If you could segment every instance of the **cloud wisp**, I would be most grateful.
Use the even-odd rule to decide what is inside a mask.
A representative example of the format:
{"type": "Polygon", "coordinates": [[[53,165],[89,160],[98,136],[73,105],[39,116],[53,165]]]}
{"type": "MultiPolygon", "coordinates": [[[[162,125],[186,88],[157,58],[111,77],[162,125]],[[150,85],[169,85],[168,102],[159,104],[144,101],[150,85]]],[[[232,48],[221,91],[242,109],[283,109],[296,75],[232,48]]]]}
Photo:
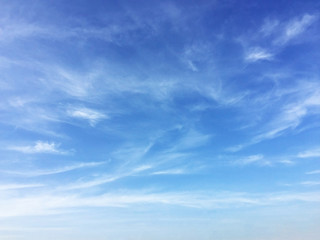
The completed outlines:
{"type": "Polygon", "coordinates": [[[272,60],[273,58],[273,54],[261,48],[253,48],[249,50],[245,58],[248,62],[254,62],[262,60],[272,60]]]}
{"type": "Polygon", "coordinates": [[[302,152],[298,153],[297,157],[300,158],[307,158],[320,157],[320,148],[316,148],[302,152]]]}
{"type": "MultiPolygon", "coordinates": [[[[269,105],[269,101],[273,104],[279,104],[281,107],[272,110],[273,114],[271,114],[268,121],[255,130],[256,134],[249,141],[227,148],[226,151],[237,152],[249,146],[260,143],[260,142],[280,137],[298,130],[301,125],[303,125],[304,121],[307,117],[319,116],[320,110],[320,96],[319,85],[316,81],[304,82],[306,83],[299,82],[293,87],[292,87],[290,91],[286,90],[275,91],[264,99],[260,100],[258,107],[260,107],[261,103],[269,105]]],[[[317,152],[316,148],[313,153],[314,154],[318,153],[317,152]]],[[[308,156],[306,152],[304,156],[308,156]]],[[[301,152],[300,157],[303,156],[301,152]]]]}
{"type": "Polygon", "coordinates": [[[39,153],[48,154],[60,154],[64,155],[72,153],[71,151],[68,151],[60,149],[60,144],[53,142],[37,141],[34,145],[18,146],[10,146],[9,145],[8,150],[15,151],[27,154],[41,154],[39,153]]]}
{"type": "Polygon", "coordinates": [[[314,170],[312,171],[311,171],[305,173],[309,175],[316,174],[320,174],[320,170],[314,170]]]}
{"type": "Polygon", "coordinates": [[[14,183],[16,184],[1,184],[0,187],[0,191],[13,190],[23,189],[30,188],[37,188],[45,186],[42,184],[18,184],[14,183]]]}
{"type": "Polygon", "coordinates": [[[39,170],[39,169],[23,171],[4,171],[6,170],[0,171],[7,174],[22,176],[27,177],[36,177],[40,176],[51,175],[69,172],[75,170],[85,168],[94,167],[102,165],[106,163],[107,162],[82,162],[84,163],[80,163],[72,165],[54,169],[43,169],[39,170]]]}
{"type": "Polygon", "coordinates": [[[245,166],[248,165],[255,165],[266,166],[270,166],[271,164],[271,162],[265,159],[265,157],[261,154],[255,154],[257,155],[252,155],[245,157],[238,159],[234,161],[231,162],[235,165],[245,166]]]}
{"type": "Polygon", "coordinates": [[[283,35],[279,37],[279,38],[275,40],[275,43],[280,44],[285,44],[292,39],[300,35],[307,30],[308,27],[315,22],[318,18],[316,15],[304,14],[302,17],[294,19],[290,21],[286,24],[283,30],[283,35]]]}
{"type": "Polygon", "coordinates": [[[204,209],[208,210],[225,208],[230,209],[254,206],[269,206],[283,203],[298,202],[312,202],[316,203],[320,201],[320,196],[318,192],[281,193],[256,194],[240,193],[235,192],[221,193],[181,192],[155,193],[145,192],[139,193],[135,192],[127,193],[108,193],[97,196],[63,195],[57,195],[43,194],[26,196],[19,198],[10,198],[7,196],[0,201],[1,205],[0,217],[25,216],[49,215],[66,211],[70,212],[70,209],[74,209],[88,207],[122,207],[132,207],[142,205],[155,205],[160,207],[162,205],[170,205],[198,209],[204,209]],[[11,208],[12,205],[16,207],[11,208]]]}
{"type": "MultiPolygon", "coordinates": [[[[6,234],[18,234],[20,238],[37,240],[52,230],[40,230],[35,235],[32,226],[51,229],[65,227],[67,234],[60,239],[96,238],[125,239],[147,233],[145,239],[174,238],[173,230],[183,232],[187,239],[210,238],[214,230],[208,222],[231,223],[230,239],[291,238],[274,233],[294,229],[301,221],[308,229],[315,228],[315,240],[319,231],[313,219],[314,207],[320,203],[318,162],[320,151],[317,143],[320,127],[319,43],[319,13],[312,8],[316,3],[302,4],[296,0],[278,3],[245,4],[235,1],[224,3],[220,1],[177,1],[133,2],[124,0],[117,3],[85,0],[73,6],[73,1],[60,1],[52,6],[45,1],[32,1],[31,7],[22,1],[2,3],[0,10],[0,130],[1,137],[0,160],[0,223],[9,229],[0,234],[0,240],[6,234]],[[257,212],[265,214],[258,223],[261,228],[238,231],[246,221],[254,223],[257,212]],[[200,234],[186,236],[186,226],[193,226],[200,234]],[[279,228],[275,232],[268,224],[276,215],[279,228]],[[121,230],[117,222],[132,222],[126,232],[121,230]],[[261,229],[267,231],[270,235],[254,237],[261,229]],[[288,213],[296,218],[287,222],[288,213]],[[295,206],[304,206],[301,211],[295,206]]],[[[228,232],[215,225],[218,232],[228,232]]]]}
{"type": "Polygon", "coordinates": [[[91,109],[83,107],[79,107],[81,108],[72,108],[67,110],[67,114],[71,117],[81,119],[87,120],[93,128],[99,121],[100,121],[104,119],[108,119],[108,116],[105,114],[96,110],[91,109]]]}

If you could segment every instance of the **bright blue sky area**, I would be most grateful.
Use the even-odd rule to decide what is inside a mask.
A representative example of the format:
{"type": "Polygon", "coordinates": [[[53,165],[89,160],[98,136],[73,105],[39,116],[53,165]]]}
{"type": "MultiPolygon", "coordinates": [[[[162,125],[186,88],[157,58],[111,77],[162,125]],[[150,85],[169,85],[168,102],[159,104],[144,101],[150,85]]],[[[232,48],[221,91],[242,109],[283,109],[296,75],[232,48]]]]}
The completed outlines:
{"type": "Polygon", "coordinates": [[[61,240],[150,239],[208,239],[231,240],[276,239],[318,239],[320,226],[320,163],[320,1],[42,1],[0,1],[0,235],[0,239],[57,239],[61,240]]]}

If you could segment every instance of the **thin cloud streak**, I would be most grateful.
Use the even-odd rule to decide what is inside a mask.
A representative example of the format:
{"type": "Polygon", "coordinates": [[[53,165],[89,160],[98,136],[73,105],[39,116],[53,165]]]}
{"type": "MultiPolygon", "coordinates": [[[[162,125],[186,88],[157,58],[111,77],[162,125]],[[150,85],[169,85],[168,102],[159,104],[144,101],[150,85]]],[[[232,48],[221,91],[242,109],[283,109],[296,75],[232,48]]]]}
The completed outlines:
{"type": "Polygon", "coordinates": [[[320,181],[305,181],[300,183],[303,185],[309,186],[313,186],[320,185],[320,181]]]}
{"type": "Polygon", "coordinates": [[[29,170],[27,171],[2,171],[1,172],[8,174],[23,176],[28,177],[34,177],[47,175],[51,175],[68,172],[71,171],[78,169],[84,168],[93,167],[99,166],[104,164],[107,162],[84,162],[86,163],[81,163],[73,165],[55,169],[45,169],[47,170],[41,169],[42,170],[37,169],[32,171],[29,170]]]}
{"type": "Polygon", "coordinates": [[[166,169],[168,170],[157,171],[150,174],[155,175],[177,175],[186,174],[189,172],[184,169],[166,169]]]}
{"type": "Polygon", "coordinates": [[[79,108],[72,108],[67,110],[67,114],[72,117],[75,118],[83,119],[89,121],[90,125],[94,127],[98,122],[104,119],[108,119],[108,116],[103,113],[96,110],[91,109],[83,107],[79,108]]]}
{"type": "Polygon", "coordinates": [[[245,166],[246,165],[256,165],[267,166],[271,165],[271,162],[265,159],[265,157],[261,154],[257,154],[255,155],[251,155],[243,158],[239,157],[240,159],[233,161],[232,160],[232,164],[245,166]]]}
{"type": "Polygon", "coordinates": [[[9,150],[15,151],[27,154],[38,154],[42,153],[49,154],[61,154],[63,155],[72,153],[69,151],[67,151],[59,149],[60,144],[59,144],[52,142],[37,141],[34,145],[22,146],[9,146],[8,149],[9,150]]]}
{"type": "MultiPolygon", "coordinates": [[[[282,226],[288,213],[297,219],[288,224],[285,232],[299,225],[304,234],[317,225],[307,226],[313,219],[312,210],[320,201],[317,160],[319,156],[316,142],[319,129],[320,105],[320,90],[318,68],[318,13],[311,7],[316,5],[308,3],[303,6],[297,0],[292,2],[250,4],[244,5],[235,1],[231,4],[217,1],[184,2],[175,1],[139,4],[123,1],[116,3],[83,1],[80,5],[62,1],[52,7],[44,1],[32,1],[31,7],[21,1],[5,3],[0,11],[0,51],[0,112],[1,154],[0,169],[0,217],[7,227],[21,226],[22,231],[12,230],[23,238],[41,238],[51,230],[43,230],[36,236],[27,226],[35,226],[41,219],[41,227],[61,226],[68,221],[70,235],[61,233],[62,238],[85,238],[94,229],[95,238],[101,238],[105,234],[122,235],[123,240],[143,233],[149,238],[161,238],[186,228],[184,221],[202,223],[213,216],[213,222],[231,223],[231,229],[245,218],[254,223],[253,211],[265,214],[272,208],[274,213],[265,215],[258,224],[270,234],[263,238],[291,238],[265,228],[273,217],[279,222],[271,224],[282,226]],[[133,222],[128,232],[121,232],[121,227],[106,229],[106,222],[116,223],[133,222]],[[167,225],[175,219],[180,219],[178,228],[167,225]],[[151,228],[146,232],[141,232],[146,221],[151,228]],[[298,205],[309,212],[297,210],[298,205]],[[158,225],[166,229],[161,234],[158,225]]],[[[238,234],[237,226],[228,238],[254,238],[256,234],[249,229],[238,234]]],[[[209,239],[213,230],[206,223],[201,234],[209,239]]],[[[190,239],[198,236],[185,234],[190,239]]]]}
{"type": "Polygon", "coordinates": [[[13,190],[29,188],[36,188],[45,186],[42,184],[19,184],[13,183],[15,184],[4,184],[0,185],[0,191],[13,190]]]}
{"type": "Polygon", "coordinates": [[[118,194],[120,193],[107,194],[91,197],[86,197],[74,195],[40,195],[28,196],[17,198],[4,198],[0,200],[0,218],[16,216],[29,216],[59,214],[66,211],[68,212],[72,209],[87,207],[128,207],[136,205],[170,205],[198,209],[216,209],[225,208],[229,209],[254,206],[268,206],[282,203],[299,202],[320,202],[320,192],[281,193],[277,193],[257,195],[242,193],[205,193],[176,192],[168,193],[128,193],[118,194]]]}
{"type": "Polygon", "coordinates": [[[286,104],[282,104],[280,108],[275,110],[275,114],[270,119],[267,123],[258,128],[257,134],[248,141],[237,145],[226,148],[226,151],[237,152],[247,147],[261,142],[267,140],[273,139],[285,135],[289,132],[297,131],[298,127],[302,125],[305,118],[312,116],[318,116],[320,113],[320,96],[319,85],[316,81],[312,81],[305,83],[299,82],[290,90],[284,90],[284,93],[276,91],[264,99],[258,100],[266,105],[270,101],[276,104],[285,99],[291,99],[286,104]]]}
{"type": "Polygon", "coordinates": [[[314,170],[312,171],[311,171],[305,173],[309,175],[316,174],[320,174],[320,170],[314,170]]]}
{"type": "Polygon", "coordinates": [[[273,56],[274,55],[270,53],[263,49],[259,48],[252,48],[247,54],[245,59],[250,62],[255,62],[261,60],[272,60],[273,56]]]}
{"type": "Polygon", "coordinates": [[[302,16],[302,17],[294,19],[287,23],[283,31],[283,36],[282,36],[274,41],[277,43],[282,44],[288,43],[287,42],[301,34],[312,24],[316,21],[318,17],[315,15],[306,14],[302,16]]]}
{"type": "Polygon", "coordinates": [[[302,152],[298,153],[297,157],[300,158],[305,158],[320,157],[320,148],[314,148],[316,149],[309,150],[302,152]]]}

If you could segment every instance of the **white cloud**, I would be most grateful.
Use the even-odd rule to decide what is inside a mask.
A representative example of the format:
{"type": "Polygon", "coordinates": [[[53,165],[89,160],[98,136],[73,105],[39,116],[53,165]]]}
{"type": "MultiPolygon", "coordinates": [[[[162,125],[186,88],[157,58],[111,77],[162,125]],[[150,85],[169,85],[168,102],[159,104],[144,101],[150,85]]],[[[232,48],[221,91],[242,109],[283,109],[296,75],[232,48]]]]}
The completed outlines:
{"type": "Polygon", "coordinates": [[[210,48],[209,44],[202,42],[197,42],[199,43],[194,43],[191,45],[186,46],[182,54],[181,55],[181,61],[186,64],[186,65],[190,70],[194,72],[198,72],[199,70],[197,66],[196,62],[204,64],[207,64],[210,60],[210,48]]]}
{"type": "Polygon", "coordinates": [[[305,181],[300,183],[303,185],[310,186],[320,185],[320,181],[305,181]]]}
{"type": "Polygon", "coordinates": [[[61,168],[41,170],[25,171],[27,170],[23,171],[19,172],[20,171],[0,171],[2,172],[10,174],[19,175],[29,177],[33,177],[47,175],[57,174],[66,172],[82,168],[99,166],[100,165],[105,164],[105,162],[89,162],[87,163],[81,163],[69,166],[66,166],[61,168]]]}
{"type": "Polygon", "coordinates": [[[143,165],[139,166],[133,169],[133,172],[139,172],[151,169],[152,167],[152,165],[143,165]]]}
{"type": "Polygon", "coordinates": [[[83,119],[89,121],[90,125],[93,126],[98,122],[104,119],[108,119],[108,116],[105,114],[96,110],[91,109],[83,107],[78,107],[80,108],[71,108],[67,110],[67,114],[72,117],[77,118],[83,119]]]}
{"type": "Polygon", "coordinates": [[[11,146],[7,148],[10,150],[11,150],[29,154],[41,153],[60,154],[67,154],[70,152],[59,149],[60,144],[59,144],[52,142],[51,143],[49,142],[38,141],[34,144],[36,145],[22,146],[11,146]]]}
{"type": "Polygon", "coordinates": [[[282,107],[281,111],[277,114],[269,124],[266,124],[266,129],[263,133],[259,134],[252,140],[252,144],[257,143],[263,140],[267,139],[271,139],[280,136],[285,133],[285,131],[290,129],[292,130],[297,128],[302,122],[304,117],[319,113],[320,101],[320,97],[319,84],[310,82],[310,83],[298,84],[295,88],[293,92],[286,97],[293,97],[294,101],[290,101],[282,107]]]}
{"type": "Polygon", "coordinates": [[[307,30],[307,28],[317,20],[317,16],[315,15],[306,14],[299,18],[296,18],[290,21],[284,26],[282,34],[275,41],[275,43],[280,44],[285,44],[292,39],[300,35],[307,30]]]}
{"type": "Polygon", "coordinates": [[[223,106],[224,105],[226,106],[231,105],[235,105],[243,100],[247,93],[245,92],[236,93],[234,92],[228,91],[228,87],[227,86],[223,86],[223,82],[217,79],[212,83],[208,84],[209,83],[198,85],[195,89],[192,85],[191,88],[194,88],[194,90],[199,92],[200,94],[213,100],[218,103],[218,104],[223,106]]]}
{"type": "Polygon", "coordinates": [[[314,148],[316,149],[309,150],[302,152],[298,153],[298,157],[301,158],[307,158],[316,157],[320,157],[320,148],[314,148]]]}
{"type": "Polygon", "coordinates": [[[139,174],[140,173],[152,168],[152,166],[150,165],[142,165],[137,167],[129,168],[128,167],[117,172],[109,175],[104,175],[96,177],[93,179],[87,180],[83,180],[72,183],[61,187],[60,190],[65,190],[82,189],[95,187],[104,184],[116,181],[120,179],[125,178],[131,176],[135,176],[139,174]]]}
{"type": "Polygon", "coordinates": [[[255,62],[261,60],[272,60],[273,56],[274,55],[264,49],[257,47],[255,48],[251,48],[248,52],[245,59],[250,62],[255,62]]]}
{"type": "Polygon", "coordinates": [[[81,189],[90,188],[104,184],[116,181],[117,180],[127,176],[127,175],[118,174],[120,175],[113,174],[115,175],[105,176],[103,176],[96,178],[92,180],[84,181],[80,181],[62,186],[57,189],[62,190],[70,190],[81,189]]]}
{"type": "Polygon", "coordinates": [[[275,19],[266,19],[264,23],[260,29],[260,32],[263,33],[264,36],[267,36],[273,34],[277,29],[279,25],[279,21],[275,19]]]}
{"type": "Polygon", "coordinates": [[[0,217],[26,216],[39,215],[46,215],[58,213],[69,212],[73,209],[87,207],[130,207],[138,204],[149,205],[169,205],[199,209],[238,208],[252,206],[265,206],[291,202],[320,202],[320,197],[319,192],[278,193],[255,194],[231,192],[218,193],[208,192],[180,192],[154,193],[139,191],[141,192],[134,192],[112,193],[95,196],[84,196],[65,194],[45,194],[17,197],[5,195],[0,199],[0,217]]]}
{"type": "Polygon", "coordinates": [[[45,186],[42,184],[6,184],[4,185],[0,185],[0,191],[9,190],[19,189],[28,188],[35,188],[45,186]]]}
{"type": "Polygon", "coordinates": [[[185,169],[167,169],[169,170],[157,171],[152,173],[152,175],[176,175],[185,174],[187,173],[185,169]]]}
{"type": "Polygon", "coordinates": [[[237,144],[239,145],[232,146],[225,149],[226,151],[231,152],[237,152],[241,150],[250,144],[237,144]]]}
{"type": "Polygon", "coordinates": [[[13,99],[12,97],[9,101],[10,106],[19,108],[23,107],[31,102],[35,101],[34,100],[29,98],[15,97],[13,99]]]}
{"type": "Polygon", "coordinates": [[[22,22],[18,22],[14,23],[11,21],[4,21],[1,18],[0,27],[1,32],[0,37],[0,41],[2,42],[6,41],[10,41],[18,39],[33,37],[49,37],[50,35],[50,31],[48,31],[48,29],[40,27],[40,26],[33,24],[26,23],[22,22]]]}
{"type": "Polygon", "coordinates": [[[320,174],[320,170],[314,170],[312,171],[306,172],[306,174],[320,174]]]}
{"type": "Polygon", "coordinates": [[[305,41],[306,38],[303,39],[298,37],[307,31],[310,26],[318,19],[318,15],[305,14],[300,17],[293,18],[287,21],[279,21],[278,19],[274,19],[266,18],[264,22],[258,31],[249,35],[239,37],[237,40],[241,43],[246,51],[245,60],[249,62],[254,62],[264,60],[273,60],[275,55],[282,51],[283,47],[289,44],[292,40],[296,39],[305,41]],[[258,47],[253,47],[251,46],[259,45],[262,41],[264,48],[258,47]]]}
{"type": "Polygon", "coordinates": [[[291,160],[287,159],[282,159],[284,160],[281,160],[278,162],[286,165],[291,165],[295,164],[295,162],[291,160]]]}
{"type": "Polygon", "coordinates": [[[270,165],[271,163],[269,161],[265,160],[263,155],[262,154],[258,154],[256,155],[252,155],[233,161],[233,164],[240,165],[249,165],[253,164],[264,165],[270,165]]]}
{"type": "Polygon", "coordinates": [[[199,132],[192,129],[191,129],[176,143],[174,145],[173,150],[185,150],[194,148],[199,147],[206,144],[210,140],[211,136],[209,135],[203,134],[199,132]]]}
{"type": "Polygon", "coordinates": [[[294,21],[289,22],[287,26],[286,25],[285,33],[287,37],[287,38],[291,38],[305,31],[307,27],[308,27],[316,20],[316,16],[307,14],[301,17],[303,18],[292,20],[294,21]]]}

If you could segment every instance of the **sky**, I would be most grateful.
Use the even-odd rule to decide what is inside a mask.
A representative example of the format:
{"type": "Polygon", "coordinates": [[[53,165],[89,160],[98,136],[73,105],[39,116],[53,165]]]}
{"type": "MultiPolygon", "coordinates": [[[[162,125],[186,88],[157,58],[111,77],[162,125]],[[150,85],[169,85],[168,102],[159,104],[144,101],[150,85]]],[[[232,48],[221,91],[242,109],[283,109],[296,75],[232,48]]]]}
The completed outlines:
{"type": "Polygon", "coordinates": [[[0,1],[0,239],[29,240],[51,239],[68,240],[158,240],[162,239],[175,240],[262,240],[303,239],[316,240],[320,234],[320,35],[320,2],[315,0],[269,1],[243,0],[126,1],[48,0],[0,1]]]}

